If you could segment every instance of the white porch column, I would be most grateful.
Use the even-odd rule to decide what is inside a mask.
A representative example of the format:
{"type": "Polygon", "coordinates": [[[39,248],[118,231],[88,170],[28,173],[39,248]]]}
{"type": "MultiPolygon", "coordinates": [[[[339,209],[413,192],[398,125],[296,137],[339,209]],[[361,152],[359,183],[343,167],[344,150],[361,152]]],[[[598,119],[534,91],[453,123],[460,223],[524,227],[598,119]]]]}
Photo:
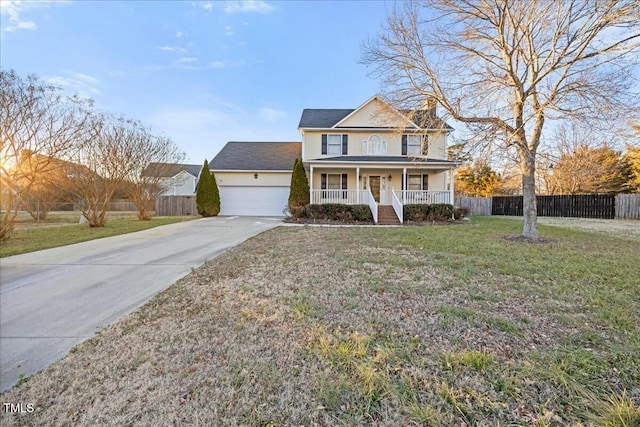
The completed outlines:
{"type": "Polygon", "coordinates": [[[359,204],[361,203],[360,198],[360,168],[358,167],[356,167],[356,187],[357,203],[359,204]]]}
{"type": "Polygon", "coordinates": [[[407,169],[405,168],[403,168],[403,173],[402,178],[403,182],[402,201],[403,205],[406,204],[406,200],[407,180],[407,169]]]}
{"type": "Polygon", "coordinates": [[[450,177],[450,200],[452,205],[454,205],[454,169],[450,169],[449,173],[450,177]]]}
{"type": "Polygon", "coordinates": [[[313,204],[313,165],[310,165],[310,175],[309,179],[310,195],[310,204],[313,204]]]}

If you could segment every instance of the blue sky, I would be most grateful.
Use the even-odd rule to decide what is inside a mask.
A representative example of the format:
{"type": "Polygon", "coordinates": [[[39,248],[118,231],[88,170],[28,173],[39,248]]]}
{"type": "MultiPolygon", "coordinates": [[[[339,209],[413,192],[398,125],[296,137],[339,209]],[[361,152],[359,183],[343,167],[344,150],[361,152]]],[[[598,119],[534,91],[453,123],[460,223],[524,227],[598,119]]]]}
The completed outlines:
{"type": "Polygon", "coordinates": [[[140,120],[156,133],[171,137],[186,154],[188,163],[201,163],[205,157],[210,161],[228,140],[301,140],[297,127],[303,108],[356,108],[379,91],[378,82],[368,76],[368,68],[360,63],[362,42],[377,34],[393,6],[393,1],[111,1],[1,1],[0,63],[4,69],[13,69],[23,76],[33,73],[50,82],[95,100],[98,109],[140,120]]]}

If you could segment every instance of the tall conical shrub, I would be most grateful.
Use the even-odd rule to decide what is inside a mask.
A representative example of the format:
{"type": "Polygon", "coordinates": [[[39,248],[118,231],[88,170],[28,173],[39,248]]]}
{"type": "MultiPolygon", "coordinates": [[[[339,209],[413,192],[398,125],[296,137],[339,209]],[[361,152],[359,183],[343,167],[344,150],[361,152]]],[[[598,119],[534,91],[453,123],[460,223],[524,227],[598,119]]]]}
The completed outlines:
{"type": "Polygon", "coordinates": [[[310,189],[302,160],[298,158],[294,161],[290,189],[290,194],[288,200],[288,207],[291,214],[295,217],[301,216],[305,206],[309,204],[310,200],[310,189]]]}
{"type": "Polygon", "coordinates": [[[199,214],[204,217],[218,216],[220,210],[220,199],[219,190],[214,175],[210,172],[207,160],[205,159],[200,175],[196,195],[196,203],[199,214]]]}

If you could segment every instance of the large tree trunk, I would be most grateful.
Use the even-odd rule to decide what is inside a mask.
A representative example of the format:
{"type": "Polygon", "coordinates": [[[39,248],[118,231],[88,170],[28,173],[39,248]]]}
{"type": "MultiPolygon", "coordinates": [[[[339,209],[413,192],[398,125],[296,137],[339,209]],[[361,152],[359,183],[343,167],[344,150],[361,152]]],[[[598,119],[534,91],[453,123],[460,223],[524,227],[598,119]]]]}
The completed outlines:
{"type": "Polygon", "coordinates": [[[535,161],[533,156],[528,156],[524,162],[522,181],[523,199],[523,212],[524,222],[522,235],[533,240],[539,240],[539,235],[537,227],[537,210],[535,186],[535,161]]]}

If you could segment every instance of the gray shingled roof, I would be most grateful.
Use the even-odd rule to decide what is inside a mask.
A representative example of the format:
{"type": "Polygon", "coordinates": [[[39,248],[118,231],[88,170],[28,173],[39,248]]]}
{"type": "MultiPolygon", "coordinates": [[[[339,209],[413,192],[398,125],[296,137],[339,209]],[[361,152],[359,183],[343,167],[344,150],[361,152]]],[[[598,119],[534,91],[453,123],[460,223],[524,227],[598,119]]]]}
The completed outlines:
{"type": "Polygon", "coordinates": [[[284,170],[292,170],[295,159],[301,157],[301,142],[242,142],[232,141],[227,143],[209,164],[210,169],[214,171],[227,170],[247,170],[251,171],[284,170]]]}
{"type": "MultiPolygon", "coordinates": [[[[304,109],[299,124],[298,128],[314,128],[318,129],[331,128],[351,113],[356,109],[304,109]]],[[[401,110],[400,112],[414,121],[417,125],[427,129],[436,129],[441,128],[453,130],[449,125],[439,118],[435,116],[435,109],[430,110],[401,110]]]]}
{"type": "Polygon", "coordinates": [[[183,164],[165,163],[150,163],[145,169],[142,174],[144,176],[173,177],[183,170],[189,173],[195,177],[198,177],[201,169],[202,165],[183,164]]]}
{"type": "Polygon", "coordinates": [[[353,109],[304,109],[299,124],[298,128],[330,128],[350,114],[355,110],[353,109]]]}
{"type": "Polygon", "coordinates": [[[455,161],[436,159],[432,159],[424,157],[391,156],[340,156],[336,157],[320,158],[309,161],[314,162],[378,162],[382,163],[387,162],[402,162],[435,163],[448,163],[455,164],[455,161]]]}

